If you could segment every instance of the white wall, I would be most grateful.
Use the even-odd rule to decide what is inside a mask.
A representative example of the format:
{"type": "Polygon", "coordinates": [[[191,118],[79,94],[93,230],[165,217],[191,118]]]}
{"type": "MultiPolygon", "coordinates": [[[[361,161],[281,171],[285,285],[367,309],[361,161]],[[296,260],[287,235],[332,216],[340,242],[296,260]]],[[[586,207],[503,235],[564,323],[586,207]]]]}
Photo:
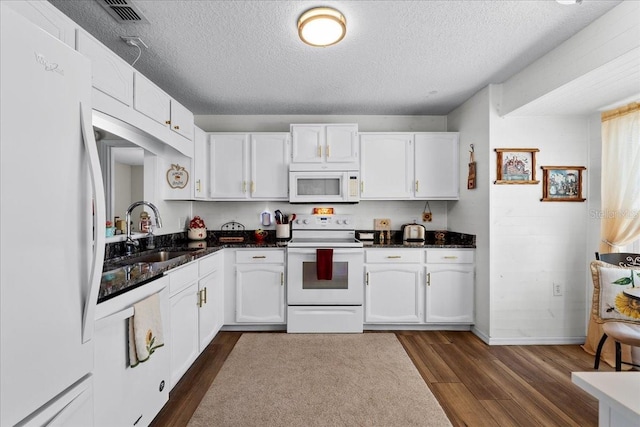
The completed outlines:
{"type": "Polygon", "coordinates": [[[421,216],[425,205],[425,201],[363,201],[357,204],[312,205],[308,204],[290,204],[286,201],[278,202],[194,202],[193,209],[193,215],[197,215],[202,217],[209,230],[219,230],[223,224],[232,221],[240,222],[248,229],[260,229],[275,230],[275,224],[265,227],[260,224],[260,213],[266,210],[272,213],[277,209],[281,210],[284,214],[311,214],[313,207],[331,206],[340,214],[355,214],[355,228],[359,230],[374,230],[373,218],[390,218],[392,230],[399,230],[402,224],[410,223],[414,220],[431,230],[447,230],[447,202],[441,201],[434,201],[429,203],[433,216],[433,221],[428,223],[421,223],[421,216]]]}
{"type": "MultiPolygon", "coordinates": [[[[490,185],[490,231],[491,343],[525,343],[584,342],[587,293],[585,289],[587,249],[587,231],[589,224],[589,204],[582,202],[541,202],[542,184],[533,185],[490,185]],[[563,296],[553,296],[553,284],[561,284],[563,296]]],[[[490,133],[490,150],[497,148],[539,148],[536,158],[536,179],[542,179],[540,166],[587,166],[585,178],[590,172],[590,139],[588,118],[582,116],[520,117],[500,117],[497,112],[501,101],[501,86],[493,86],[491,92],[490,133]]],[[[495,180],[496,168],[491,168],[491,180],[495,180]]],[[[491,153],[491,162],[495,165],[495,153],[491,153]]],[[[590,198],[586,190],[583,195],[590,198]]]]}
{"type": "Polygon", "coordinates": [[[489,212],[490,200],[489,191],[492,184],[490,170],[493,166],[489,148],[489,87],[480,91],[458,108],[448,115],[448,130],[460,132],[460,200],[448,203],[448,226],[453,230],[476,235],[476,244],[475,321],[474,332],[487,341],[490,332],[491,294],[489,275],[490,271],[489,253],[490,249],[489,228],[489,212]],[[475,189],[468,190],[466,186],[468,171],[470,144],[474,144],[477,183],[475,189]]]}

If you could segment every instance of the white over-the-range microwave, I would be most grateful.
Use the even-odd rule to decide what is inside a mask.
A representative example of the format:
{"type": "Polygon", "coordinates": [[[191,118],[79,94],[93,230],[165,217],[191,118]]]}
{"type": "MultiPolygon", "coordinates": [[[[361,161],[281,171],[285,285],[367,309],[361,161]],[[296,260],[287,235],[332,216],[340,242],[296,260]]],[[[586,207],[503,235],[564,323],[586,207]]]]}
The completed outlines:
{"type": "Polygon", "coordinates": [[[358,203],[360,198],[360,186],[359,171],[355,170],[318,170],[314,171],[290,171],[289,176],[289,188],[290,194],[289,201],[292,203],[358,203]]]}

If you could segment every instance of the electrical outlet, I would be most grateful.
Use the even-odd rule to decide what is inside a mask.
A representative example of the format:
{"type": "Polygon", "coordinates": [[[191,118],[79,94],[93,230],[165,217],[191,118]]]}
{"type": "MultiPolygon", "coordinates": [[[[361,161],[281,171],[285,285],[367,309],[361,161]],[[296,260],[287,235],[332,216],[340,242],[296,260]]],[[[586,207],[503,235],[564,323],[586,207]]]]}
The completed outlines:
{"type": "Polygon", "coordinates": [[[562,284],[558,283],[553,283],[553,295],[556,296],[562,296],[563,294],[563,288],[562,284]]]}
{"type": "Polygon", "coordinates": [[[422,217],[422,221],[425,222],[431,222],[432,220],[432,213],[430,212],[423,212],[422,217]]]}

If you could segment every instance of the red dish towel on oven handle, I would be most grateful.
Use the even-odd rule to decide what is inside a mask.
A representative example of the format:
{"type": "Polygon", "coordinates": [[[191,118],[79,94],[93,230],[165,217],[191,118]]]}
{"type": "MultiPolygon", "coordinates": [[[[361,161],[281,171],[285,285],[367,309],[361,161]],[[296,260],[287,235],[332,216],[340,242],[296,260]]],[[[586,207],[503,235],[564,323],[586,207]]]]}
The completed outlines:
{"type": "Polygon", "coordinates": [[[333,253],[333,249],[316,249],[316,257],[317,279],[320,280],[332,280],[333,253]]]}

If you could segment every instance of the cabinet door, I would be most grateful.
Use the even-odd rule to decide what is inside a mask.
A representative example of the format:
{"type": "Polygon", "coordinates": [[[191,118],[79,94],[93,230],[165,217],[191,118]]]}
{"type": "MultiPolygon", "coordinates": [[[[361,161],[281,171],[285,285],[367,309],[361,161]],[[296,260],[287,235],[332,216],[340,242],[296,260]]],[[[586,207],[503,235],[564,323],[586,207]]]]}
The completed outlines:
{"type": "Polygon", "coordinates": [[[134,84],[134,109],[162,125],[167,127],[170,123],[170,97],[162,90],[148,79],[139,73],[135,73],[134,84]]]}
{"type": "Polygon", "coordinates": [[[81,30],[77,30],[77,50],[92,61],[92,84],[94,88],[110,96],[125,105],[131,107],[133,103],[133,83],[134,75],[133,68],[105,46],[88,34],[81,30]]]}
{"type": "Polygon", "coordinates": [[[427,264],[426,311],[426,321],[430,323],[474,323],[474,264],[427,264]]]}
{"type": "Polygon", "coordinates": [[[459,146],[457,133],[420,133],[415,135],[415,155],[414,159],[415,175],[415,197],[421,199],[437,199],[454,200],[459,198],[459,146]]]}
{"type": "Polygon", "coordinates": [[[33,1],[8,1],[4,3],[13,9],[42,29],[74,49],[76,48],[75,33],[77,24],[57,9],[47,2],[33,1]]]}
{"type": "Polygon", "coordinates": [[[171,130],[186,138],[191,141],[194,137],[194,117],[193,113],[175,100],[171,98],[170,103],[170,124],[171,130]]]}
{"type": "Polygon", "coordinates": [[[284,265],[237,265],[236,270],[236,321],[254,323],[285,323],[285,300],[284,265]]]}
{"type": "Polygon", "coordinates": [[[249,185],[247,178],[248,141],[249,137],[248,134],[209,134],[210,178],[209,185],[210,197],[214,199],[246,199],[249,194],[249,185]]]}
{"type": "Polygon", "coordinates": [[[196,127],[194,130],[194,155],[192,161],[193,176],[192,180],[194,199],[206,199],[208,194],[207,187],[208,189],[208,157],[207,153],[208,149],[207,142],[207,133],[196,127]]]}
{"type": "Polygon", "coordinates": [[[223,314],[224,306],[223,295],[224,279],[223,277],[222,264],[218,268],[203,278],[199,280],[199,291],[198,296],[199,304],[199,351],[202,352],[215,336],[222,326],[223,322],[223,314]]]}
{"type": "Polygon", "coordinates": [[[386,133],[382,134],[360,134],[361,164],[361,199],[388,199],[393,200],[410,199],[413,194],[413,135],[408,133],[386,133]]]}
{"type": "Polygon", "coordinates": [[[292,163],[323,163],[325,142],[325,128],[321,125],[291,125],[292,143],[292,163]]]}
{"type": "Polygon", "coordinates": [[[198,282],[194,283],[170,298],[171,340],[171,388],[173,388],[195,360],[199,354],[198,317],[198,282]]]}
{"type": "Polygon", "coordinates": [[[250,140],[251,146],[251,178],[249,186],[250,190],[251,198],[258,199],[276,200],[280,199],[284,200],[288,200],[289,172],[289,158],[290,134],[286,133],[262,134],[259,133],[255,134],[251,134],[250,140]]]}
{"type": "Polygon", "coordinates": [[[358,163],[358,150],[357,125],[347,124],[326,125],[326,140],[324,152],[325,160],[332,163],[358,163]]]}
{"type": "Polygon", "coordinates": [[[423,318],[422,289],[423,288],[421,279],[423,267],[418,264],[408,264],[398,265],[386,264],[384,265],[367,265],[365,269],[365,322],[374,323],[414,323],[421,322],[423,318]]]}

